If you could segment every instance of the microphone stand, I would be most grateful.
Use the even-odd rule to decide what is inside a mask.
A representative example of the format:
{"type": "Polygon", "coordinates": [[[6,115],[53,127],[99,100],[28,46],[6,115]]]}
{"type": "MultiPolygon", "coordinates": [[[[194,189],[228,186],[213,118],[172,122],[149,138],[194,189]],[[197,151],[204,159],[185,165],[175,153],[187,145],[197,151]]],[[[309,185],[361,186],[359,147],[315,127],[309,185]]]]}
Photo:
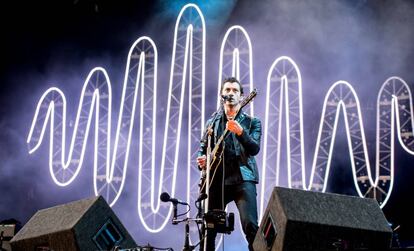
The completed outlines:
{"type": "MultiPolygon", "coordinates": [[[[207,199],[202,202],[199,210],[200,217],[203,210],[205,215],[208,211],[209,201],[210,178],[211,160],[211,135],[212,137],[214,123],[223,110],[221,105],[218,110],[210,117],[212,117],[211,124],[207,127],[205,132],[203,136],[203,141],[207,143],[206,154],[206,168],[202,170],[202,177],[205,177],[205,194],[207,195],[207,199]]],[[[206,224],[203,220],[201,227],[201,232],[200,245],[202,248],[202,250],[207,250],[207,229],[205,225],[206,224]]],[[[200,191],[201,193],[204,191],[200,191]]]]}
{"type": "Polygon", "coordinates": [[[177,203],[175,202],[173,202],[173,213],[172,224],[174,225],[178,224],[177,219],[177,203]]]}
{"type": "Polygon", "coordinates": [[[194,250],[195,246],[190,246],[189,243],[189,222],[187,219],[185,226],[185,241],[183,249],[183,251],[187,251],[194,250]]]}
{"type": "Polygon", "coordinates": [[[203,218],[199,216],[202,214],[200,212],[201,202],[206,199],[205,195],[204,194],[200,195],[198,199],[196,201],[196,207],[198,202],[198,214],[196,218],[191,218],[187,217],[183,219],[179,219],[178,217],[182,216],[188,213],[191,209],[190,205],[189,204],[184,202],[180,202],[178,199],[172,198],[167,194],[169,193],[162,193],[160,197],[161,201],[165,202],[169,202],[173,203],[173,210],[172,225],[176,225],[180,223],[185,222],[185,239],[184,244],[183,251],[190,251],[195,249],[201,243],[201,239],[196,245],[190,245],[189,234],[190,227],[189,225],[191,221],[193,221],[198,225],[203,223],[203,218]],[[177,205],[180,204],[186,205],[189,207],[188,211],[182,214],[177,215],[177,205]]]}
{"type": "MultiPolygon", "coordinates": [[[[211,151],[211,128],[207,139],[207,146],[206,171],[205,169],[206,175],[205,192],[207,195],[207,199],[203,201],[204,213],[205,215],[208,211],[210,194],[209,192],[210,188],[210,168],[211,157],[210,159],[211,151]]],[[[204,235],[203,242],[203,250],[206,251],[207,249],[207,230],[206,225],[205,227],[206,222],[203,222],[202,226],[202,230],[204,235]]],[[[214,119],[213,122],[214,124],[214,119]]]]}
{"type": "Polygon", "coordinates": [[[195,223],[199,224],[203,222],[203,219],[201,218],[188,218],[188,217],[186,218],[181,220],[177,219],[173,220],[172,224],[176,225],[177,224],[183,222],[185,222],[185,235],[184,246],[182,250],[183,251],[190,251],[195,249],[201,242],[201,240],[195,245],[190,245],[189,236],[189,228],[190,230],[189,223],[192,221],[197,222],[195,223]]]}
{"type": "MultiPolygon", "coordinates": [[[[201,176],[204,178],[205,177],[204,185],[205,193],[208,198],[201,202],[200,203],[199,211],[198,212],[202,219],[201,224],[200,244],[200,248],[205,251],[207,250],[207,230],[206,223],[204,220],[204,215],[201,214],[203,210],[205,215],[208,211],[208,206],[210,198],[210,180],[211,158],[211,137],[213,133],[214,122],[217,120],[218,116],[222,113],[223,109],[223,105],[220,105],[219,109],[211,115],[212,118],[211,123],[206,129],[203,136],[203,142],[207,143],[206,154],[206,168],[202,170],[201,176]]],[[[201,193],[204,192],[200,190],[201,193]]]]}

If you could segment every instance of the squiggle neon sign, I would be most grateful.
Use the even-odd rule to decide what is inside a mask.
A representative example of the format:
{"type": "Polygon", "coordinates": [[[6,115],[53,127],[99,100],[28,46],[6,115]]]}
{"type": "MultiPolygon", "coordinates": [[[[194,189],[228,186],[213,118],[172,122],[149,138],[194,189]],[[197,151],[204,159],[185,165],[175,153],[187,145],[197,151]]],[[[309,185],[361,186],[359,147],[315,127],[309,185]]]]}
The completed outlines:
{"type": "MultiPolygon", "coordinates": [[[[157,105],[157,47],[150,37],[141,37],[133,45],[128,54],[119,115],[115,135],[115,142],[111,144],[112,87],[105,69],[97,67],[90,72],[83,85],[69,149],[66,151],[66,97],[60,89],[53,87],[47,90],[39,100],[27,140],[31,154],[42,145],[47,125],[50,124],[49,169],[52,178],[58,186],[67,186],[76,178],[83,163],[87,138],[94,118],[94,193],[103,195],[112,206],[116,203],[123,189],[128,165],[131,141],[139,140],[138,167],[139,172],[137,209],[139,218],[145,229],[151,232],[159,232],[164,228],[170,217],[172,207],[161,205],[157,199],[161,191],[170,191],[173,197],[176,190],[177,172],[186,173],[187,201],[193,201],[197,193],[198,170],[194,161],[205,118],[205,24],[200,8],[190,3],[182,9],[178,16],[175,28],[174,40],[162,151],[161,167],[155,166],[157,113],[160,109],[157,105]],[[186,157],[186,170],[178,169],[179,155],[186,157]],[[188,122],[183,118],[186,92],[188,99],[188,122]],[[188,129],[186,142],[181,142],[185,121],[188,129]],[[139,137],[133,138],[133,129],[137,125],[139,137]],[[180,153],[180,144],[185,144],[187,153],[180,153]],[[139,117],[138,124],[134,126],[135,116],[139,117]]],[[[360,196],[375,197],[384,207],[391,193],[393,185],[394,119],[398,130],[398,139],[407,152],[414,155],[414,147],[411,94],[407,84],[398,77],[389,78],[383,85],[378,96],[377,115],[376,175],[374,180],[370,168],[364,130],[358,97],[350,84],[344,81],[338,81],[327,92],[324,103],[310,180],[307,185],[305,174],[302,98],[302,81],[299,69],[292,59],[280,56],[270,68],[267,81],[263,152],[262,183],[260,206],[262,213],[266,203],[266,198],[271,192],[272,187],[279,184],[282,128],[282,113],[285,113],[288,172],[288,187],[325,191],[327,182],[338,120],[341,110],[344,115],[355,186],[360,196]]],[[[220,53],[220,79],[229,75],[237,76],[251,88],[253,81],[253,67],[251,43],[246,31],[240,25],[229,28],[225,36],[220,53]]]]}
{"type": "Polygon", "coordinates": [[[397,124],[399,142],[408,153],[414,154],[414,146],[412,108],[412,95],[406,82],[398,77],[392,77],[386,80],[379,93],[377,103],[377,115],[376,172],[374,181],[371,171],[362,117],[361,108],[357,94],[351,85],[345,81],[339,81],[333,84],[327,93],[324,101],[309,184],[305,185],[305,165],[302,100],[302,81],[299,69],[294,61],[287,57],[279,57],[273,64],[268,73],[264,134],[264,147],[262,173],[263,181],[260,201],[261,214],[267,201],[265,196],[271,193],[272,185],[278,185],[281,159],[282,119],[282,112],[286,114],[285,122],[286,134],[288,186],[291,187],[325,192],[327,185],[338,119],[341,111],[344,115],[348,146],[355,187],[359,196],[375,198],[379,202],[381,207],[385,206],[392,192],[394,177],[394,120],[397,124]],[[283,107],[283,99],[285,99],[285,106],[283,107]]]}
{"type": "Polygon", "coordinates": [[[27,141],[30,148],[30,153],[36,151],[42,142],[46,126],[50,122],[50,156],[49,160],[50,172],[55,183],[61,186],[69,185],[76,177],[83,163],[87,137],[89,133],[92,117],[95,112],[94,169],[94,182],[95,194],[102,194],[111,205],[115,204],[121,193],[124,185],[137,106],[139,106],[139,149],[138,166],[139,170],[138,193],[138,214],[144,227],[151,232],[157,232],[164,228],[170,217],[171,206],[161,206],[158,198],[161,191],[171,191],[173,197],[175,192],[179,152],[182,129],[185,91],[189,93],[188,111],[191,115],[188,120],[188,138],[187,144],[188,200],[190,200],[190,191],[196,194],[197,190],[189,186],[195,184],[189,179],[194,176],[190,172],[197,172],[193,160],[204,125],[205,82],[205,27],[203,15],[197,6],[190,4],[182,9],[176,22],[166,116],[161,163],[161,168],[155,168],[155,159],[157,104],[157,49],[153,41],[148,37],[141,37],[134,43],[129,52],[126,69],[119,116],[112,155],[110,147],[110,125],[112,110],[112,88],[106,71],[102,68],[96,68],[91,71],[85,82],[83,87],[68,157],[65,159],[66,119],[66,99],[63,93],[56,87],[51,88],[45,92],[39,101],[27,141]]]}

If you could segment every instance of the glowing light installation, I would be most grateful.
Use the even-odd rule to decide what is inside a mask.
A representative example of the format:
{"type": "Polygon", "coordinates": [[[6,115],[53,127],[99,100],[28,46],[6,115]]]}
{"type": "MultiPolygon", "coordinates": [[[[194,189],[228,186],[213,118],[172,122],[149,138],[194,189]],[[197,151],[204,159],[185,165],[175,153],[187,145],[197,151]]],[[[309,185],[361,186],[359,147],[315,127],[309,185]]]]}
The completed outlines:
{"type": "Polygon", "coordinates": [[[274,185],[279,185],[279,176],[281,157],[282,122],[282,113],[285,112],[286,116],[286,134],[287,150],[288,186],[298,188],[305,188],[304,183],[305,175],[303,167],[304,163],[303,124],[301,84],[301,77],[299,69],[295,62],[288,57],[279,57],[271,66],[267,79],[265,119],[263,134],[263,160],[261,190],[260,208],[262,213],[266,205],[265,197],[271,194],[274,185]],[[285,107],[281,107],[285,98],[285,107]]]}
{"type": "Polygon", "coordinates": [[[362,197],[369,197],[377,199],[383,208],[391,194],[393,185],[394,163],[393,159],[394,153],[394,121],[396,121],[398,130],[398,139],[405,150],[414,155],[414,147],[412,109],[412,97],[408,86],[400,77],[390,77],[382,86],[378,96],[377,109],[378,118],[377,123],[376,168],[375,181],[372,176],[361,111],[359,101],[355,91],[351,85],[344,81],[338,81],[328,90],[324,102],[309,185],[305,184],[305,172],[303,130],[302,97],[301,87],[302,83],[300,72],[293,60],[287,57],[279,57],[273,64],[268,74],[264,133],[264,147],[262,173],[263,181],[260,201],[261,215],[267,202],[266,195],[270,195],[273,185],[279,185],[279,177],[281,157],[282,121],[282,113],[285,112],[286,137],[288,182],[289,187],[315,190],[325,192],[331,163],[332,153],[340,112],[343,111],[347,136],[347,140],[354,181],[357,192],[362,197]]]}
{"type": "MultiPolygon", "coordinates": [[[[235,77],[243,84],[244,92],[247,93],[253,89],[253,56],[252,47],[249,35],[243,27],[239,26],[232,26],[227,31],[223,39],[220,51],[219,77],[218,80],[218,98],[220,95],[220,89],[222,80],[229,77],[235,77]]],[[[254,107],[252,102],[250,105],[250,113],[253,117],[254,111],[254,107]]],[[[220,104],[220,99],[217,102],[217,109],[220,104]]]]}
{"type": "MultiPolygon", "coordinates": [[[[175,197],[177,178],[177,172],[184,173],[187,201],[194,201],[198,193],[198,172],[195,161],[195,156],[204,125],[205,95],[205,25],[203,15],[197,6],[189,4],[182,9],[176,22],[168,94],[160,167],[155,165],[157,114],[161,110],[157,105],[157,49],[150,37],[141,37],[132,46],[128,55],[119,114],[114,141],[111,145],[112,88],[107,72],[98,66],[90,72],[85,81],[81,93],[75,122],[68,123],[72,130],[71,143],[67,144],[67,104],[65,94],[56,87],[49,88],[39,99],[27,141],[31,154],[41,146],[48,125],[50,126],[49,159],[49,171],[54,182],[60,186],[67,186],[76,178],[83,164],[87,140],[92,126],[94,138],[93,160],[94,164],[94,193],[103,195],[112,206],[116,203],[124,187],[132,140],[139,142],[138,167],[138,215],[145,229],[151,232],[162,231],[171,216],[171,205],[160,204],[158,198],[161,191],[168,191],[175,197]],[[178,169],[179,157],[185,155],[185,168],[178,169]],[[181,156],[179,151],[181,145],[185,144],[187,151],[181,156]],[[139,131],[137,139],[132,136],[135,126],[139,131]],[[188,108],[183,107],[186,93],[188,98],[188,108]],[[184,110],[188,110],[188,120],[183,119],[184,110]],[[188,137],[182,137],[181,133],[186,127],[188,137]],[[135,125],[135,116],[139,117],[139,123],[135,125]],[[182,143],[181,138],[188,139],[182,143]]],[[[412,96],[408,86],[400,77],[392,77],[386,80],[379,92],[377,104],[377,129],[375,178],[372,176],[359,101],[355,91],[351,85],[344,81],[338,81],[329,89],[325,97],[309,183],[306,185],[303,125],[302,81],[299,69],[295,62],[288,57],[280,57],[271,65],[267,81],[262,170],[262,187],[260,197],[260,210],[263,211],[273,185],[279,185],[282,133],[282,122],[286,129],[288,187],[326,191],[338,119],[343,112],[355,186],[359,195],[376,198],[383,208],[391,195],[394,178],[394,131],[396,126],[398,141],[408,153],[414,154],[412,96]],[[281,120],[284,112],[286,121],[281,120]]],[[[241,26],[233,26],[226,33],[220,51],[219,81],[224,77],[235,76],[248,85],[246,89],[253,89],[252,46],[247,32],[241,26]]]]}
{"type": "Polygon", "coordinates": [[[199,177],[199,171],[197,167],[196,160],[200,137],[202,136],[204,126],[205,108],[205,25],[204,18],[199,8],[195,5],[189,4],[182,9],[177,19],[174,35],[174,42],[170,76],[170,84],[168,98],[167,120],[166,121],[163,153],[169,149],[175,146],[175,152],[170,154],[163,155],[162,162],[166,161],[169,165],[174,166],[173,184],[171,193],[173,197],[175,193],[176,172],[178,164],[181,128],[183,119],[183,108],[185,91],[187,91],[189,100],[188,109],[188,138],[186,143],[187,151],[186,170],[180,170],[187,173],[187,202],[194,201],[198,195],[198,180],[194,178],[199,177]],[[174,136],[168,136],[172,132],[174,136]],[[188,89],[185,88],[188,83],[188,89]]]}
{"type": "Polygon", "coordinates": [[[188,148],[187,169],[180,172],[188,173],[188,200],[190,200],[190,191],[198,191],[190,186],[197,183],[190,180],[196,166],[194,162],[200,136],[204,126],[205,72],[205,23],[201,12],[197,6],[190,4],[184,7],[179,14],[175,28],[174,42],[163,145],[161,162],[161,167],[156,170],[155,163],[155,139],[157,103],[157,50],[152,40],[146,36],[138,39],[131,48],[128,56],[115,141],[111,159],[110,143],[112,98],[110,81],[104,68],[96,68],[91,71],[85,82],[81,95],[71,143],[67,158],[65,149],[66,131],[66,99],[62,91],[55,87],[51,88],[45,92],[39,101],[27,140],[31,154],[41,145],[48,122],[50,125],[50,139],[49,162],[51,175],[56,184],[63,186],[70,184],[76,177],[83,163],[87,139],[93,116],[95,116],[94,159],[94,181],[95,193],[103,195],[111,206],[115,204],[123,188],[126,174],[138,99],[139,101],[139,151],[138,214],[145,228],[151,232],[158,232],[164,227],[170,218],[171,206],[161,206],[158,198],[161,191],[170,191],[174,197],[176,183],[185,91],[189,94],[188,140],[186,144],[188,148]],[[155,173],[160,173],[157,181],[155,173]]]}
{"type": "MultiPolygon", "coordinates": [[[[111,112],[106,110],[111,107],[112,96],[110,83],[105,70],[101,68],[97,67],[90,72],[84,84],[81,94],[75,123],[73,127],[73,136],[71,140],[67,158],[65,149],[66,143],[66,99],[62,91],[55,87],[50,88],[43,94],[38,103],[27,141],[31,153],[35,152],[41,144],[48,123],[50,123],[50,132],[49,165],[50,173],[55,183],[60,186],[66,186],[72,182],[78,174],[83,163],[87,136],[90,128],[93,112],[95,112],[94,141],[95,141],[94,156],[95,182],[95,191],[99,190],[96,185],[100,181],[104,181],[108,183],[116,183],[109,187],[109,185],[104,193],[109,201],[113,203],[117,198],[122,187],[123,174],[117,169],[112,168],[108,172],[109,164],[109,150],[110,128],[111,112]],[[107,174],[102,177],[99,173],[103,166],[107,174]]],[[[116,156],[123,160],[122,156],[116,156]]]]}
{"type": "Polygon", "coordinates": [[[344,113],[344,117],[349,153],[355,186],[358,193],[361,197],[368,197],[375,198],[382,207],[387,203],[393,187],[394,171],[394,122],[397,122],[398,136],[401,144],[406,151],[413,155],[412,118],[412,107],[411,94],[407,84],[400,77],[391,77],[383,84],[378,95],[377,106],[377,117],[375,178],[371,173],[371,169],[359,100],[355,91],[350,84],[344,81],[338,81],[330,88],[325,98],[320,126],[316,146],[316,150],[308,189],[325,191],[328,181],[328,177],[332,152],[340,110],[344,113]]]}

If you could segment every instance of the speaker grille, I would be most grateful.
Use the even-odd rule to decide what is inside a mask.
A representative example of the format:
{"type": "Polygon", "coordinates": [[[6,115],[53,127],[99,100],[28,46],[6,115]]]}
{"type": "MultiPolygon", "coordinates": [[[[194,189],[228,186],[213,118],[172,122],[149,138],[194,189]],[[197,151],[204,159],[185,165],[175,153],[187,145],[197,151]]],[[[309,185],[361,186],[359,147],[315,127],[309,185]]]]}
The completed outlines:
{"type": "Polygon", "coordinates": [[[135,247],[136,245],[134,241],[112,210],[103,198],[99,196],[49,208],[38,211],[20,231],[14,237],[11,241],[12,251],[27,250],[35,250],[40,247],[57,251],[102,250],[108,250],[117,245],[124,247],[135,247]]]}
{"type": "Polygon", "coordinates": [[[276,187],[273,191],[254,242],[254,246],[255,250],[272,250],[283,251],[290,250],[294,251],[305,250],[384,250],[390,246],[392,231],[376,201],[371,199],[342,195],[276,187]],[[276,229],[276,236],[273,243],[269,243],[270,239],[265,235],[269,217],[274,220],[276,229]]]}

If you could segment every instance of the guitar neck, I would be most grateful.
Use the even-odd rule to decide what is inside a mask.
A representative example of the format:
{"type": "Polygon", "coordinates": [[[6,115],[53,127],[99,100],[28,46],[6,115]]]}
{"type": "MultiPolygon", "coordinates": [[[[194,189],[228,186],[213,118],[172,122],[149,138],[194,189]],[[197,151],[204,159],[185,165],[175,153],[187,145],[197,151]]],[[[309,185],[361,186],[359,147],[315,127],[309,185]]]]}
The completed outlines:
{"type": "MultiPolygon", "coordinates": [[[[257,94],[257,90],[255,88],[249,95],[249,96],[240,103],[240,107],[235,116],[234,119],[236,119],[241,110],[249,103],[250,103],[257,94]]],[[[222,143],[227,136],[229,132],[229,131],[226,127],[224,131],[222,134],[215,144],[214,148],[211,153],[212,153],[212,156],[215,156],[222,143]]]]}
{"type": "Polygon", "coordinates": [[[215,145],[213,150],[212,151],[212,155],[215,156],[215,155],[220,147],[220,146],[229,132],[230,131],[226,128],[223,133],[217,141],[215,145]]]}

